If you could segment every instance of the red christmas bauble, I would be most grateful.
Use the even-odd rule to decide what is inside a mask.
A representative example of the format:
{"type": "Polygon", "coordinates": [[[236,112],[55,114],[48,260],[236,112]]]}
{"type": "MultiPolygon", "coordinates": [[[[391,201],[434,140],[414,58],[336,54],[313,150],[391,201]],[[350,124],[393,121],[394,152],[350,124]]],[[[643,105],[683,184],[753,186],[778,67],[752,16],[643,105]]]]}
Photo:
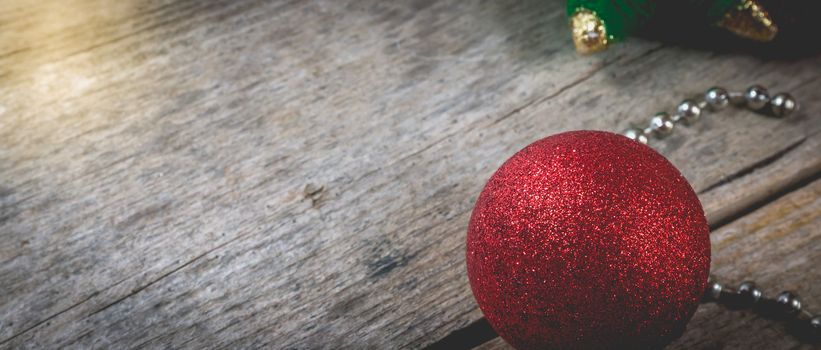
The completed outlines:
{"type": "Polygon", "coordinates": [[[473,293],[487,320],[500,336],[518,349],[629,348],[662,347],[680,334],[696,309],[706,286],[710,263],[709,229],[699,200],[687,181],[672,164],[649,147],[617,134],[593,131],[574,131],[547,137],[528,146],[506,161],[490,179],[478,199],[471,217],[467,237],[467,271],[473,293]]]}

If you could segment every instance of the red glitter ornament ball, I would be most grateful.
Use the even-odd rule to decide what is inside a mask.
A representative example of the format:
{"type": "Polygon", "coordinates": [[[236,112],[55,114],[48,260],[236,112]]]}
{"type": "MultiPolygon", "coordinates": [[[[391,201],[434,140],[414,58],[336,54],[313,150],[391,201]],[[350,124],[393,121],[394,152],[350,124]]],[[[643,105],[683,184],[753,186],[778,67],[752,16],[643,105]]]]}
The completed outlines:
{"type": "Polygon", "coordinates": [[[687,181],[672,164],[649,147],[617,134],[592,131],[574,131],[551,136],[531,144],[506,161],[491,178],[479,197],[471,217],[467,237],[467,270],[473,293],[487,320],[500,336],[518,349],[560,349],[645,348],[662,347],[680,334],[697,307],[706,285],[710,263],[709,229],[699,200],[687,181]]]}

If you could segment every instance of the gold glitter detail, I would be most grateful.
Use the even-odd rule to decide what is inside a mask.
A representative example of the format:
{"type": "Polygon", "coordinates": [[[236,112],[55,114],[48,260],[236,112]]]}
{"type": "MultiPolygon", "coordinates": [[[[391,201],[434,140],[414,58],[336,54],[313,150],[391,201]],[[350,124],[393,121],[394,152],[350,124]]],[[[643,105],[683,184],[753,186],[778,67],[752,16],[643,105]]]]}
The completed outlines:
{"type": "Polygon", "coordinates": [[[578,53],[583,54],[590,54],[602,51],[606,49],[608,45],[608,40],[606,30],[603,22],[594,12],[587,10],[579,10],[571,17],[570,22],[574,44],[578,53]]]}
{"type": "Polygon", "coordinates": [[[766,10],[759,4],[757,0],[743,0],[742,4],[725,14],[724,18],[717,24],[725,28],[737,35],[746,38],[764,42],[773,40],[778,32],[778,28],[775,24],[766,10]]]}

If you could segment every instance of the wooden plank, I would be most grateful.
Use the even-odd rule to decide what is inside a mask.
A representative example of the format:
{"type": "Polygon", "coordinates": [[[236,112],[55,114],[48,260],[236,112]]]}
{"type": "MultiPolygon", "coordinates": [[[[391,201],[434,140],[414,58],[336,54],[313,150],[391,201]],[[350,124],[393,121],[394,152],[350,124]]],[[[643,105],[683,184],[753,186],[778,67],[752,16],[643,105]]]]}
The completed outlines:
{"type": "MultiPolygon", "coordinates": [[[[821,225],[821,180],[817,180],[797,190],[714,232],[711,236],[713,247],[712,273],[727,285],[732,287],[745,280],[754,280],[769,298],[785,290],[798,292],[806,308],[815,313],[821,312],[821,271],[817,267],[821,260],[821,233],[818,229],[821,225]]],[[[774,349],[813,349],[812,345],[789,333],[785,324],[759,316],[748,310],[732,311],[711,303],[700,306],[682,337],[671,344],[667,349],[747,349],[751,348],[774,349]]],[[[490,350],[513,349],[498,337],[475,349],[490,350]]]]}
{"type": "MultiPolygon", "coordinates": [[[[756,81],[811,101],[821,100],[821,66],[816,58],[773,63],[739,54],[720,55],[635,40],[597,57],[581,59],[572,50],[559,2],[381,2],[157,2],[111,9],[91,1],[62,2],[56,15],[47,4],[2,4],[3,33],[15,40],[0,40],[0,181],[0,344],[10,347],[254,347],[422,347],[482,317],[468,289],[463,267],[464,231],[472,202],[489,175],[506,157],[534,139],[557,131],[581,128],[617,130],[714,83],[739,88],[756,81]]],[[[712,215],[725,219],[807,177],[818,176],[819,106],[806,102],[803,112],[786,122],[731,110],[659,143],[659,149],[684,171],[712,215]],[[719,193],[740,193],[740,200],[719,193]]]]}

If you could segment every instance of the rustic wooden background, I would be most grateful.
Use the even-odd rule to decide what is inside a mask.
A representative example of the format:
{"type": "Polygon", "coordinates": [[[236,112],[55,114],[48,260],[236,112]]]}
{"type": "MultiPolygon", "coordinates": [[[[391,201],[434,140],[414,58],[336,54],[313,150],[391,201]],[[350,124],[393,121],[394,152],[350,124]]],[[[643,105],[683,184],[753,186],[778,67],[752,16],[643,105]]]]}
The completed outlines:
{"type": "MultiPolygon", "coordinates": [[[[464,234],[474,199],[491,173],[511,154],[539,137],[571,129],[619,130],[714,84],[740,90],[753,82],[793,94],[804,103],[801,112],[784,121],[741,110],[712,115],[655,146],[681,169],[698,193],[713,227],[714,274],[731,285],[754,277],[769,294],[785,289],[799,290],[807,306],[821,313],[821,61],[817,55],[776,59],[731,49],[718,51],[661,41],[636,39],[593,57],[581,58],[573,51],[560,1],[90,1],[0,1],[0,348],[423,348],[452,338],[489,340],[467,282],[464,265],[464,234]]],[[[705,304],[671,348],[808,348],[777,323],[749,313],[705,304]]],[[[480,346],[486,349],[507,348],[497,338],[480,346]]]]}

